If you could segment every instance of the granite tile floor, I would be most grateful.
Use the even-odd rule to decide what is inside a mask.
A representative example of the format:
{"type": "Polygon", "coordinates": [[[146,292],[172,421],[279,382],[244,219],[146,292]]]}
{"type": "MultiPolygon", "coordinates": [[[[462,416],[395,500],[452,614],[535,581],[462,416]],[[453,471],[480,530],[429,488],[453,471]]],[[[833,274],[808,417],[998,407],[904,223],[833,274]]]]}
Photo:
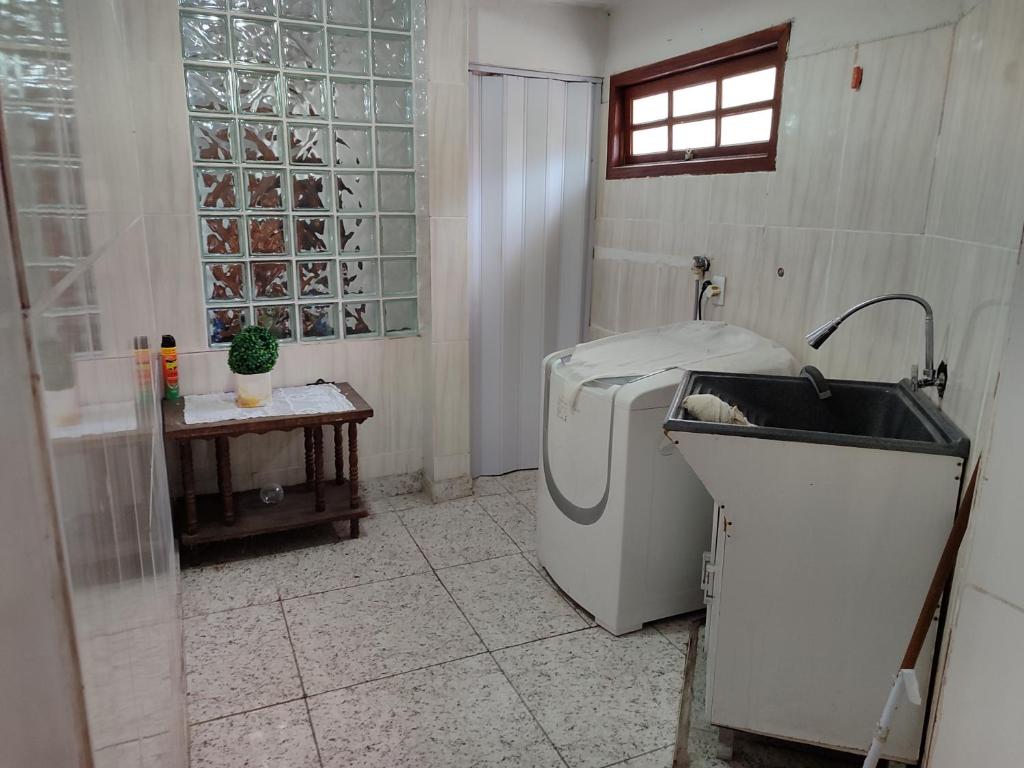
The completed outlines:
{"type": "MultiPolygon", "coordinates": [[[[242,766],[277,768],[533,766],[667,768],[672,762],[687,623],[672,618],[618,639],[607,633],[553,584],[534,554],[534,471],[478,480],[474,497],[433,506],[420,494],[375,501],[358,540],[347,540],[347,527],[300,532],[205,550],[182,571],[191,768],[242,766]]],[[[852,764],[737,740],[735,768],[820,768],[852,764]]],[[[689,746],[697,768],[726,768],[714,755],[715,735],[697,709],[689,746]]]]}

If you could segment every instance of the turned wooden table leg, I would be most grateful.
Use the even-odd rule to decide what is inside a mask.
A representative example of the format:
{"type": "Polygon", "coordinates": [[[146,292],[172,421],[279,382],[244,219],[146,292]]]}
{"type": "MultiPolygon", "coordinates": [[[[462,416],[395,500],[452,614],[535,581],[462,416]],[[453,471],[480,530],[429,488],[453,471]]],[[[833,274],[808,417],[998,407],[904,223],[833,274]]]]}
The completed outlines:
{"type": "Polygon", "coordinates": [[[314,458],[314,479],[315,501],[315,511],[319,513],[324,511],[326,507],[325,498],[324,477],[323,430],[321,426],[317,426],[313,428],[314,458]]]}
{"type": "Polygon", "coordinates": [[[343,454],[342,423],[336,423],[333,425],[334,441],[335,481],[336,486],[344,484],[344,473],[343,454]]]}
{"type": "Polygon", "coordinates": [[[197,512],[192,451],[191,441],[187,439],[178,441],[185,508],[185,528],[187,534],[196,534],[199,528],[197,512]]]}
{"type": "Polygon", "coordinates": [[[309,427],[304,427],[305,474],[306,489],[309,490],[313,486],[314,461],[313,428],[309,427]]]}
{"type": "Polygon", "coordinates": [[[222,515],[224,525],[229,526],[235,523],[235,515],[231,471],[229,437],[217,437],[215,440],[218,483],[222,504],[222,515]]]}
{"type": "MultiPolygon", "coordinates": [[[[359,495],[358,445],[357,440],[357,422],[349,422],[348,427],[349,478],[350,509],[354,511],[360,508],[361,502],[359,495]]],[[[350,522],[350,538],[357,538],[359,534],[359,518],[353,518],[350,522]]]]}

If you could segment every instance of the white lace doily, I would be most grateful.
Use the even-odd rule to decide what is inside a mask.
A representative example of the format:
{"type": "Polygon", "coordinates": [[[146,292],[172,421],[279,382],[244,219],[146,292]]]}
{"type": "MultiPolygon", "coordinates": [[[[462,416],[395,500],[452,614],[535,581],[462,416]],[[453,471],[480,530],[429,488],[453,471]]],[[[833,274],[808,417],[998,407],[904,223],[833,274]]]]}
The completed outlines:
{"type": "Polygon", "coordinates": [[[272,400],[268,405],[256,408],[242,408],[236,405],[234,392],[185,396],[184,419],[186,424],[196,424],[229,420],[237,420],[273,416],[290,416],[355,410],[354,406],[332,383],[272,389],[272,400]]]}

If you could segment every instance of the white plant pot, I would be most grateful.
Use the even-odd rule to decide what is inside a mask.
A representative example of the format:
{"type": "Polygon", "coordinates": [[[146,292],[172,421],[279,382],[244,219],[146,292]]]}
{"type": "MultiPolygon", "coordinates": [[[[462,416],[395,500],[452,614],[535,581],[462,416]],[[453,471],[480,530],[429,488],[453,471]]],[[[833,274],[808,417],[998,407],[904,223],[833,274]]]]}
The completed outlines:
{"type": "Polygon", "coordinates": [[[235,373],[236,387],[236,402],[239,407],[252,408],[264,406],[270,402],[272,393],[271,384],[271,372],[247,375],[235,373]]]}

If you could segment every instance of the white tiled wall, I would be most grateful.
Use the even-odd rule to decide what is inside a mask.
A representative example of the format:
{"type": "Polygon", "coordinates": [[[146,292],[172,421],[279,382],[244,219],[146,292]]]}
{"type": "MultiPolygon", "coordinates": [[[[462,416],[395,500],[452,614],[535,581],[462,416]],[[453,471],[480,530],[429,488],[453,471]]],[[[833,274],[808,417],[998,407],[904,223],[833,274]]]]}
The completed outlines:
{"type": "Polygon", "coordinates": [[[1020,543],[1024,537],[1024,522],[1020,501],[1020,462],[1024,409],[1019,395],[1024,381],[1024,284],[1019,276],[1012,301],[1012,316],[1005,356],[1002,361],[996,407],[999,417],[993,426],[991,443],[984,448],[984,469],[966,540],[962,548],[957,590],[950,615],[949,652],[943,675],[943,686],[935,711],[935,722],[928,763],[933,768],[960,768],[964,766],[1017,766],[1024,751],[1024,732],[1021,728],[1021,691],[1024,686],[1024,667],[1018,658],[1024,645],[1024,563],[1020,556],[1020,543]]]}
{"type": "Polygon", "coordinates": [[[427,0],[427,45],[429,92],[428,142],[430,231],[430,307],[424,335],[426,364],[423,444],[425,479],[434,498],[454,498],[472,492],[469,474],[469,340],[468,317],[468,188],[467,21],[465,0],[427,0]]]}
{"type": "MultiPolygon", "coordinates": [[[[710,255],[713,273],[727,276],[725,307],[710,307],[705,317],[737,322],[782,342],[802,361],[820,366],[827,376],[893,380],[906,376],[913,363],[923,364],[923,319],[919,308],[892,304],[873,308],[850,321],[818,352],[803,343],[803,333],[858,301],[882,292],[906,291],[923,294],[936,310],[936,356],[949,362],[950,380],[944,407],[969,435],[978,434],[984,406],[994,387],[993,357],[1002,334],[1024,221],[1024,183],[1018,170],[1024,162],[1024,138],[1011,127],[1024,108],[1017,72],[1023,9],[1014,0],[984,0],[958,22],[789,59],[785,75],[777,171],[770,173],[600,181],[591,324],[592,337],[691,318],[693,297],[690,263],[693,255],[710,255]],[[864,67],[863,86],[856,93],[849,86],[852,66],[864,67]]],[[[816,50],[798,14],[793,24],[793,50],[816,50]]],[[[617,41],[614,14],[608,59],[615,62],[617,41]]]]}

